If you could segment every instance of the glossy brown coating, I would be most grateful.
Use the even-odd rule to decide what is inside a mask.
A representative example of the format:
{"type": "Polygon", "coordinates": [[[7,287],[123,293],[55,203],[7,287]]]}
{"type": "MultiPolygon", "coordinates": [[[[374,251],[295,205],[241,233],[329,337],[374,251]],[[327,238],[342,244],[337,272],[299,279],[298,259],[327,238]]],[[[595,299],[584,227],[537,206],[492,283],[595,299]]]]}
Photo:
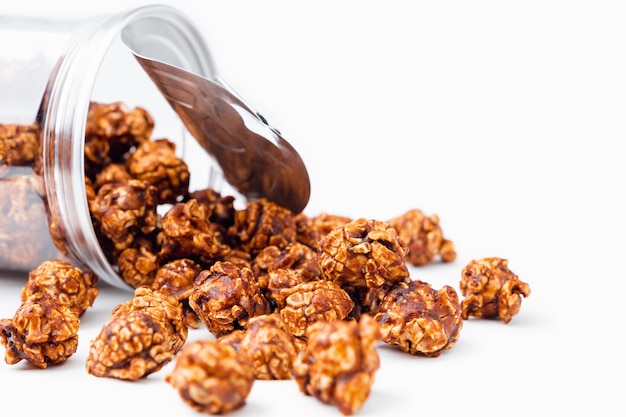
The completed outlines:
{"type": "Polygon", "coordinates": [[[337,227],[340,227],[353,220],[351,218],[344,216],[324,212],[314,216],[309,216],[303,213],[299,213],[296,217],[297,233],[297,240],[302,243],[316,250],[320,239],[337,227]]]}
{"type": "Polygon", "coordinates": [[[406,260],[413,265],[418,266],[425,265],[432,262],[439,256],[443,262],[452,262],[456,257],[456,253],[453,242],[444,238],[438,215],[427,215],[418,209],[412,209],[399,216],[387,221],[398,233],[399,238],[403,240],[407,245],[409,250],[406,256],[406,260]]]}
{"type": "Polygon", "coordinates": [[[246,355],[251,365],[256,379],[265,380],[278,380],[291,379],[292,365],[297,353],[296,347],[289,332],[285,329],[285,324],[277,313],[255,316],[250,319],[245,330],[236,330],[218,339],[222,343],[227,343],[233,346],[239,353],[246,355]]]}
{"type": "Polygon", "coordinates": [[[284,307],[280,309],[279,313],[286,326],[287,330],[295,337],[304,338],[307,332],[307,328],[317,321],[333,321],[346,319],[354,307],[354,303],[346,291],[334,283],[329,281],[320,280],[301,283],[281,291],[280,296],[284,307]]]}
{"type": "Polygon", "coordinates": [[[178,356],[173,370],[165,376],[165,381],[175,388],[182,400],[196,411],[209,414],[224,414],[244,406],[255,380],[252,368],[245,355],[240,355],[231,345],[213,340],[197,340],[186,344],[178,356]]]}
{"type": "Polygon", "coordinates": [[[463,269],[460,284],[461,293],[464,297],[461,306],[464,320],[470,317],[499,318],[508,324],[513,316],[520,311],[522,297],[529,297],[531,290],[528,284],[519,280],[518,276],[509,269],[508,260],[496,257],[471,260],[463,269]]]}
{"type": "Polygon", "coordinates": [[[45,261],[36,268],[29,272],[27,281],[21,292],[21,299],[23,303],[34,294],[43,292],[48,294],[66,306],[75,314],[79,317],[83,315],[88,308],[92,306],[99,293],[97,285],[98,281],[97,277],[89,270],[83,270],[67,262],[59,260],[45,261]]]}
{"type": "Polygon", "coordinates": [[[161,246],[160,257],[166,261],[183,258],[187,258],[202,263],[211,264],[229,253],[230,247],[223,242],[221,234],[217,232],[208,219],[205,207],[193,199],[183,203],[176,203],[163,217],[161,221],[161,230],[158,237],[158,242],[161,246]]]}
{"type": "Polygon", "coordinates": [[[140,180],[132,179],[125,183],[112,183],[104,184],[98,191],[94,200],[90,205],[90,210],[97,230],[112,243],[118,253],[127,248],[132,247],[136,237],[148,235],[156,230],[158,224],[157,203],[157,189],[148,183],[140,180]]]}
{"type": "Polygon", "coordinates": [[[189,304],[209,330],[215,337],[219,337],[238,329],[245,329],[250,318],[269,312],[269,305],[255,281],[252,271],[248,268],[240,268],[228,262],[216,262],[210,269],[201,271],[196,279],[193,291],[189,297],[189,304]]]}
{"type": "Polygon", "coordinates": [[[15,313],[12,319],[0,319],[0,342],[6,350],[5,357],[6,363],[12,365],[24,360],[39,368],[46,368],[50,365],[56,365],[64,363],[77,351],[78,343],[79,317],[65,304],[46,292],[42,291],[31,294],[20,306],[15,313]]]}
{"type": "Polygon", "coordinates": [[[283,249],[296,240],[296,226],[294,214],[288,209],[266,199],[259,199],[259,200],[247,202],[246,208],[238,211],[235,215],[235,224],[229,229],[229,234],[238,240],[239,244],[243,250],[255,256],[266,247],[273,246],[283,249]]]}
{"type": "Polygon", "coordinates": [[[164,138],[155,140],[144,141],[137,148],[128,158],[127,163],[128,171],[134,178],[146,181],[157,188],[158,192],[158,199],[160,204],[173,203],[179,202],[188,195],[189,190],[190,174],[188,166],[181,158],[176,155],[176,144],[164,138]]]}
{"type": "Polygon", "coordinates": [[[359,321],[319,321],[308,328],[306,336],[307,340],[306,348],[300,352],[294,363],[293,377],[304,394],[313,396],[323,403],[336,405],[343,415],[351,415],[361,409],[368,398],[378,370],[380,366],[380,360],[375,345],[380,339],[379,326],[369,315],[363,315],[359,321]]]}
{"type": "Polygon", "coordinates": [[[172,360],[185,343],[188,332],[180,303],[171,295],[160,291],[154,291],[146,287],[137,288],[132,299],[117,306],[113,311],[108,322],[104,325],[95,339],[91,341],[86,364],[87,373],[100,377],[107,377],[128,380],[138,380],[156,372],[172,360]]]}
{"type": "Polygon", "coordinates": [[[391,345],[397,346],[404,351],[413,354],[421,354],[428,357],[437,357],[443,351],[451,348],[459,338],[463,323],[458,295],[452,287],[446,286],[438,290],[433,289],[430,284],[417,280],[407,283],[399,283],[387,293],[380,304],[378,312],[374,318],[380,326],[383,341],[391,345]]]}
{"type": "Polygon", "coordinates": [[[382,221],[359,218],[333,230],[320,240],[318,249],[320,266],[326,279],[334,282],[351,293],[355,291],[362,291],[366,289],[380,289],[385,290],[399,282],[406,282],[410,281],[409,274],[404,258],[408,251],[408,247],[398,236],[397,232],[388,224],[382,221]]]}

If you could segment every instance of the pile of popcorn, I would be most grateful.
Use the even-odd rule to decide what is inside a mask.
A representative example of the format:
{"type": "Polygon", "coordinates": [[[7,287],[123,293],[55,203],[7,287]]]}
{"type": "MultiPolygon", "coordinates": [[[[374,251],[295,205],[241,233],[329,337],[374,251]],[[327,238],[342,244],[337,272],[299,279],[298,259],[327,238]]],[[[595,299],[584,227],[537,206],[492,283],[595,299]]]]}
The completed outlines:
{"type": "MultiPolygon", "coordinates": [[[[91,375],[132,381],[147,377],[175,359],[173,370],[163,377],[189,406],[203,413],[222,414],[243,406],[255,380],[293,379],[303,393],[337,407],[344,416],[359,411],[369,396],[380,363],[376,346],[384,342],[412,355],[436,357],[456,344],[465,321],[471,317],[496,318],[508,323],[520,310],[522,297],[528,297],[531,289],[508,268],[508,260],[496,257],[473,260],[462,270],[459,288],[463,301],[451,285],[436,290],[429,283],[411,278],[409,266],[422,266],[436,261],[451,262],[457,258],[453,242],[444,237],[438,216],[413,209],[386,221],[322,213],[314,216],[293,212],[265,198],[246,202],[244,209],[235,209],[234,198],[211,189],[189,190],[190,169],[176,153],[176,144],[165,138],[152,138],[154,122],[147,111],[117,103],[93,103],[90,108],[85,139],[85,177],[88,205],[98,239],[109,260],[134,293],[128,301],[117,306],[90,345],[85,369],[91,375]],[[189,329],[207,328],[207,338],[187,343],[189,329]]],[[[60,258],[48,259],[31,271],[21,296],[23,302],[13,317],[0,320],[0,340],[6,351],[5,360],[9,365],[25,360],[40,368],[64,363],[77,351],[80,320],[98,295],[98,278],[90,271],[60,258]]],[[[0,170],[24,164],[33,167],[33,177],[38,177],[38,126],[0,126],[0,170]]],[[[15,222],[10,211],[0,211],[0,220],[15,222]]],[[[63,253],[63,237],[52,233],[57,248],[63,253]]],[[[48,229],[54,230],[55,219],[49,219],[48,229]]]]}

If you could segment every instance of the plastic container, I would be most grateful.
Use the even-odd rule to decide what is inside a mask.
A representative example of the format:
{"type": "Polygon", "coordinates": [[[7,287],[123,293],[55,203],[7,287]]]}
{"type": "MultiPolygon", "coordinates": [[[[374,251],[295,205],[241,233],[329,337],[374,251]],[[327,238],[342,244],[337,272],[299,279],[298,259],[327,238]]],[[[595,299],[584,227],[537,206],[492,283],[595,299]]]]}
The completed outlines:
{"type": "MultiPolygon", "coordinates": [[[[6,149],[0,149],[0,270],[29,271],[47,259],[66,259],[90,269],[102,280],[117,287],[128,288],[106,257],[97,239],[87,205],[84,168],[84,142],[87,113],[91,101],[111,102],[120,101],[146,108],[156,121],[155,134],[177,142],[177,148],[187,162],[184,154],[196,152],[193,142],[182,124],[122,42],[121,35],[132,36],[135,44],[152,56],[209,78],[214,74],[214,67],[207,46],[196,28],[180,11],[167,6],[156,5],[138,8],[115,15],[63,21],[0,15],[0,125],[40,123],[41,156],[36,163],[7,164],[6,149]],[[146,25],[159,25],[159,35],[141,36],[146,25]],[[158,132],[159,126],[174,130],[158,132]]],[[[217,187],[220,174],[206,163],[199,167],[189,166],[193,178],[206,182],[200,186],[217,187]]]]}

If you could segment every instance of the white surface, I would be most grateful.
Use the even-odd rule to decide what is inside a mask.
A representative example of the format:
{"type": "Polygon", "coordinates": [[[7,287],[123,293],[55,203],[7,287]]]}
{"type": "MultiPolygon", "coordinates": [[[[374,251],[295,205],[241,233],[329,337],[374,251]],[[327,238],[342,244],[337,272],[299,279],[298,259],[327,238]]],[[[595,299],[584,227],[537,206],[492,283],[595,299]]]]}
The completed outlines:
{"type": "MultiPolygon", "coordinates": [[[[307,213],[325,212],[384,220],[415,207],[439,215],[444,232],[457,245],[458,259],[450,265],[436,264],[413,270],[414,276],[438,288],[447,283],[458,289],[461,268],[471,259],[497,255],[508,259],[511,268],[533,291],[509,325],[496,321],[467,320],[456,346],[437,358],[414,357],[384,346],[379,349],[382,365],[368,401],[358,415],[463,415],[467,416],[526,415],[590,415],[604,409],[611,416],[624,409],[623,315],[625,232],[624,201],[626,113],[626,6],[619,2],[605,1],[341,2],[317,1],[305,4],[286,1],[168,1],[191,16],[205,34],[222,76],[294,144],[309,167],[313,189],[307,213]]],[[[199,415],[185,405],[163,378],[170,366],[140,382],[132,383],[89,376],[83,368],[89,341],[106,321],[112,308],[130,295],[103,285],[98,300],[82,319],[78,352],[65,365],[39,371],[22,362],[11,367],[0,361],[0,389],[5,406],[24,415],[102,416],[107,415],[199,415]]],[[[294,381],[256,382],[246,405],[232,416],[338,416],[338,410],[299,393],[294,381]]],[[[18,305],[24,275],[0,278],[0,317],[11,317],[18,305]]],[[[93,10],[110,12],[146,2],[129,0],[90,3],[58,2],[70,14],[93,10]]],[[[49,12],[51,2],[25,0],[2,8],[49,12]]],[[[210,337],[206,331],[192,331],[190,338],[210,337]]]]}

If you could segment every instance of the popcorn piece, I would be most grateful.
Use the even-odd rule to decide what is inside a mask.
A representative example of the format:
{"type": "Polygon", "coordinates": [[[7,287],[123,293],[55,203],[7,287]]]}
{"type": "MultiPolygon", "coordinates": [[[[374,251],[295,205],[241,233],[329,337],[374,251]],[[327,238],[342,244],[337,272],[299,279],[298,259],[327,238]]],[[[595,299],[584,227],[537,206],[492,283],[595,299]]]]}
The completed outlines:
{"type": "Polygon", "coordinates": [[[12,319],[0,319],[0,343],[6,348],[5,359],[7,364],[12,365],[24,360],[39,368],[46,368],[50,365],[56,365],[64,363],[76,352],[78,345],[79,318],[70,308],[67,304],[62,303],[47,292],[42,291],[31,294],[20,306],[12,319]]]}
{"type": "Polygon", "coordinates": [[[229,230],[229,234],[240,242],[241,248],[255,256],[262,250],[269,246],[276,246],[281,250],[296,240],[296,229],[295,216],[290,210],[264,198],[255,201],[251,201],[247,203],[246,209],[235,212],[235,223],[229,230]]]}
{"type": "Polygon", "coordinates": [[[143,286],[151,286],[156,274],[158,267],[158,257],[153,251],[152,245],[149,240],[136,238],[133,247],[125,248],[120,254],[117,261],[120,275],[123,281],[130,285],[131,287],[136,288],[143,286]]]}
{"type": "Polygon", "coordinates": [[[280,380],[291,379],[291,370],[296,354],[296,348],[289,333],[288,333],[282,320],[277,313],[253,317],[249,321],[246,330],[237,330],[217,340],[223,343],[231,344],[239,352],[247,356],[251,364],[255,378],[262,380],[280,380]]]}
{"type": "Polygon", "coordinates": [[[351,415],[361,409],[369,396],[380,362],[375,346],[380,339],[378,324],[369,315],[362,315],[359,321],[320,321],[307,328],[307,346],[296,358],[293,369],[293,377],[304,394],[313,396],[323,403],[336,405],[343,415],[351,415]]]}
{"type": "Polygon", "coordinates": [[[33,165],[40,152],[39,138],[40,134],[39,125],[24,125],[0,124],[0,165],[18,166],[33,165]]]}
{"type": "Polygon", "coordinates": [[[408,251],[406,244],[399,238],[395,229],[385,222],[360,218],[335,229],[323,237],[318,244],[319,264],[326,279],[336,283],[350,294],[358,294],[352,298],[359,302],[361,313],[375,314],[375,303],[371,302],[370,298],[379,299],[393,286],[399,282],[407,282],[411,279],[404,258],[408,251]]]}
{"type": "Polygon", "coordinates": [[[402,350],[411,354],[422,354],[428,357],[438,357],[443,350],[450,349],[458,340],[463,324],[458,296],[455,290],[448,285],[439,290],[435,290],[427,283],[416,280],[409,283],[399,283],[384,296],[374,319],[379,323],[383,341],[391,345],[396,345],[402,350]]]}
{"type": "Polygon", "coordinates": [[[215,263],[209,270],[204,270],[197,276],[193,291],[189,297],[189,304],[209,330],[215,337],[219,337],[238,329],[245,329],[250,318],[270,312],[269,306],[256,283],[252,271],[248,268],[239,268],[228,262],[219,262],[215,263]]]}
{"type": "Polygon", "coordinates": [[[36,268],[29,272],[28,280],[21,292],[21,299],[23,303],[34,294],[43,292],[48,294],[57,299],[60,303],[65,305],[75,314],[79,317],[82,316],[87,309],[92,306],[99,292],[97,286],[98,278],[90,271],[84,271],[67,262],[59,260],[53,260],[49,261],[45,261],[36,268]]]}
{"type": "Polygon", "coordinates": [[[189,305],[189,297],[193,290],[196,277],[201,271],[201,266],[189,259],[184,258],[171,261],[162,266],[157,272],[154,280],[152,284],[152,288],[167,292],[173,295],[182,305],[183,311],[187,325],[192,328],[198,328],[200,324],[199,318],[189,305]]]}
{"type": "Polygon", "coordinates": [[[354,307],[354,303],[347,293],[335,283],[328,281],[312,281],[299,284],[291,288],[284,289],[280,295],[284,302],[284,306],[279,313],[289,332],[296,337],[305,337],[307,328],[317,321],[333,321],[346,319],[354,307]]]}
{"type": "Polygon", "coordinates": [[[234,207],[234,196],[223,196],[215,190],[210,188],[199,190],[190,193],[189,198],[197,200],[199,204],[205,207],[209,221],[225,235],[228,229],[233,225],[236,211],[234,207]]]}
{"type": "Polygon", "coordinates": [[[161,139],[157,140],[147,141],[142,142],[132,154],[128,158],[127,165],[129,173],[135,178],[146,181],[157,188],[159,203],[175,203],[187,196],[190,177],[189,169],[185,162],[175,154],[176,146],[173,142],[166,139],[161,139]]]}
{"type": "Polygon", "coordinates": [[[212,340],[199,340],[186,344],[180,353],[173,370],[165,376],[165,381],[174,387],[183,401],[197,411],[212,414],[224,414],[243,406],[252,388],[255,379],[251,366],[246,357],[238,353],[232,346],[212,340]]]}
{"type": "Polygon", "coordinates": [[[353,220],[348,217],[326,213],[322,213],[316,216],[308,216],[303,213],[299,213],[296,217],[297,235],[297,240],[315,250],[317,249],[320,239],[337,227],[343,226],[353,220]]]}
{"type": "Polygon", "coordinates": [[[95,226],[113,243],[115,250],[120,252],[132,246],[137,235],[146,236],[155,231],[158,222],[157,205],[157,189],[144,181],[136,180],[129,180],[126,184],[115,183],[105,184],[99,189],[95,199],[90,206],[91,213],[95,221],[95,226]]]}
{"type": "Polygon", "coordinates": [[[154,291],[146,287],[137,288],[132,299],[117,306],[113,311],[109,320],[103,327],[95,339],[91,341],[86,366],[88,373],[98,377],[107,377],[125,380],[137,380],[157,371],[172,360],[174,356],[183,346],[186,340],[188,331],[183,318],[182,307],[172,295],[159,291],[154,291]]]}
{"type": "Polygon", "coordinates": [[[529,285],[521,281],[508,267],[508,260],[496,257],[471,260],[463,269],[460,287],[462,295],[466,297],[461,304],[463,318],[467,319],[471,316],[489,318],[500,318],[507,324],[519,311],[521,307],[521,298],[529,296],[531,291],[529,285]]]}
{"type": "Polygon", "coordinates": [[[267,297],[277,301],[281,289],[291,286],[301,282],[306,282],[319,279],[321,276],[321,270],[319,266],[317,253],[312,249],[305,245],[298,242],[294,242],[281,249],[276,246],[269,246],[263,249],[254,259],[252,263],[252,268],[257,279],[259,287],[263,290],[267,297]]]}
{"type": "Polygon", "coordinates": [[[389,220],[388,223],[398,232],[398,236],[408,245],[409,251],[406,257],[407,261],[416,266],[420,266],[430,263],[439,255],[443,262],[452,262],[456,257],[456,252],[452,241],[445,239],[440,225],[440,221],[437,215],[426,216],[421,210],[414,209],[408,211],[402,215],[389,220]]]}
{"type": "MultiPolygon", "coordinates": [[[[106,159],[118,162],[122,160],[125,153],[142,142],[149,140],[154,128],[154,122],[151,116],[145,109],[138,107],[131,109],[125,104],[121,102],[105,103],[90,102],[90,105],[86,125],[86,152],[90,147],[90,141],[96,140],[106,143],[106,152],[101,153],[106,159]]],[[[102,160],[102,158],[94,158],[94,160],[102,160]]],[[[99,144],[98,148],[104,148],[99,144]]]]}
{"type": "Polygon", "coordinates": [[[206,209],[195,200],[190,200],[185,203],[176,203],[163,217],[161,224],[162,229],[158,237],[161,248],[159,255],[163,260],[173,260],[179,258],[188,258],[199,262],[211,264],[229,253],[230,247],[222,242],[220,233],[215,230],[207,217],[206,209]]]}

